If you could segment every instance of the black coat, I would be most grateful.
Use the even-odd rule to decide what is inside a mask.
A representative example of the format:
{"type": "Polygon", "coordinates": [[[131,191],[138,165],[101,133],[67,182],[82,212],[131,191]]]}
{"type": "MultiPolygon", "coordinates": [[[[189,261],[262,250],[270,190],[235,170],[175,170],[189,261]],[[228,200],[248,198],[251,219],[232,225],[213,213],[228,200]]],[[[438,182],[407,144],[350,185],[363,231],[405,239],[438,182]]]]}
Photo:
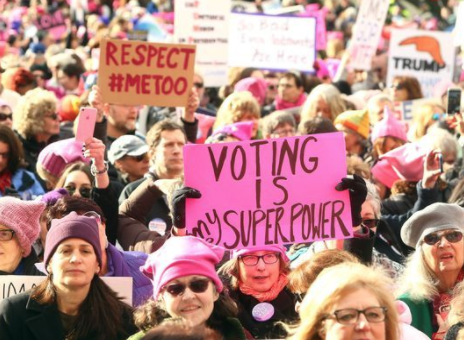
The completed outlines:
{"type": "MultiPolygon", "coordinates": [[[[48,305],[42,305],[30,298],[30,291],[4,299],[0,304],[0,340],[64,340],[65,333],[56,304],[48,305]]],[[[129,335],[137,331],[131,320],[131,315],[127,315],[123,320],[127,325],[124,327],[129,335]]],[[[129,336],[125,335],[117,339],[125,339],[129,336]]]]}

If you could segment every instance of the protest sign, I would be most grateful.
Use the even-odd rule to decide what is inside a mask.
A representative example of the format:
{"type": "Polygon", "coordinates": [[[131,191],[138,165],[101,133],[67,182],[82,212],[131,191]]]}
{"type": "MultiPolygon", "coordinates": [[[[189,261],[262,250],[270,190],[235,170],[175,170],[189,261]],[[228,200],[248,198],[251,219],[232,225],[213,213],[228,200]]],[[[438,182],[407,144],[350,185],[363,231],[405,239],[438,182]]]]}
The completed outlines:
{"type": "Polygon", "coordinates": [[[273,16],[238,13],[232,13],[230,18],[229,43],[229,66],[246,67],[253,67],[266,69],[281,70],[293,69],[310,72],[314,71],[313,65],[316,57],[316,18],[310,17],[273,16]]]}
{"type": "Polygon", "coordinates": [[[367,1],[362,1],[356,21],[352,39],[350,45],[350,65],[354,68],[360,70],[370,70],[371,68],[372,58],[375,56],[382,29],[386,18],[390,2],[389,0],[371,0],[367,1]]]}
{"type": "Polygon", "coordinates": [[[391,86],[394,76],[412,76],[417,78],[420,83],[424,97],[433,97],[433,88],[440,80],[453,80],[455,58],[456,54],[451,33],[417,30],[392,29],[387,77],[387,86],[391,86]]]}
{"type": "MultiPolygon", "coordinates": [[[[10,275],[0,276],[0,301],[4,299],[27,291],[35,287],[45,280],[46,276],[32,276],[10,275]]],[[[125,303],[132,305],[132,299],[133,281],[132,277],[100,277],[104,282],[121,297],[125,303]]]]}
{"type": "Polygon", "coordinates": [[[204,79],[206,86],[211,87],[219,87],[227,83],[228,39],[229,20],[231,1],[229,0],[216,1],[204,0],[176,0],[175,23],[175,31],[176,41],[180,43],[195,44],[197,49],[196,65],[199,69],[204,79]]]}
{"type": "Polygon", "coordinates": [[[453,35],[453,42],[455,46],[457,46],[464,45],[464,2],[461,1],[458,6],[457,11],[456,19],[456,23],[452,33],[453,35]]]}
{"type": "Polygon", "coordinates": [[[195,46],[178,44],[164,44],[132,41],[110,40],[103,40],[100,49],[100,55],[98,83],[102,93],[103,101],[112,104],[166,106],[171,107],[187,105],[189,92],[192,86],[195,54],[195,46]]]}
{"type": "Polygon", "coordinates": [[[62,39],[64,34],[67,30],[65,20],[63,14],[61,10],[57,10],[52,13],[45,13],[41,15],[37,16],[35,24],[38,30],[43,30],[47,31],[57,40],[62,39]]]}
{"type": "Polygon", "coordinates": [[[186,206],[187,232],[229,249],[237,249],[249,246],[271,244],[288,244],[325,239],[342,239],[352,236],[349,196],[348,192],[335,191],[335,187],[346,174],[345,146],[343,133],[331,133],[278,139],[249,141],[234,143],[199,145],[188,144],[184,148],[185,172],[185,185],[199,190],[203,196],[198,199],[189,199],[186,206]]]}

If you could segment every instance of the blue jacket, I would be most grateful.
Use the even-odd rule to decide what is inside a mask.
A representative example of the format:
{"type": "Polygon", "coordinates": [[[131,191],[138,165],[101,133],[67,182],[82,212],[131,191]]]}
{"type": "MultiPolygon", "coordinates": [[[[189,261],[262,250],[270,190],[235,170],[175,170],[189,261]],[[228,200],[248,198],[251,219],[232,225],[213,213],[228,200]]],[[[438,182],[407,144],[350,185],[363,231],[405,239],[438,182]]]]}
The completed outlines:
{"type": "MultiPolygon", "coordinates": [[[[45,192],[39,181],[38,181],[33,173],[24,169],[20,168],[13,174],[12,179],[12,186],[18,193],[21,197],[22,200],[32,200],[39,196],[44,194],[45,192]]],[[[0,197],[3,196],[0,191],[0,197]]]]}
{"type": "Polygon", "coordinates": [[[139,268],[144,265],[148,255],[142,252],[126,251],[121,251],[111,244],[109,244],[106,250],[107,256],[107,263],[108,271],[105,276],[114,277],[133,277],[133,306],[136,307],[146,302],[153,294],[153,287],[150,280],[144,275],[142,273],[139,268]]]}

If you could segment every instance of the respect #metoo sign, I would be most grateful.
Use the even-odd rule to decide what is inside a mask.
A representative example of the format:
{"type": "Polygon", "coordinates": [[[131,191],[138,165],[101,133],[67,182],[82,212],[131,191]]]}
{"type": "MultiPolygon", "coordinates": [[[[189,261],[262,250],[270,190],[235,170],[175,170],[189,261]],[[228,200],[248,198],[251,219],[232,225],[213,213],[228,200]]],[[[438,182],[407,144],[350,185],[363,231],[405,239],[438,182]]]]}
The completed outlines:
{"type": "Polygon", "coordinates": [[[102,93],[103,100],[108,103],[114,104],[167,106],[171,107],[180,106],[186,106],[190,89],[192,88],[195,57],[195,45],[150,43],[138,41],[103,40],[100,50],[100,67],[98,77],[98,84],[102,93]]]}
{"type": "Polygon", "coordinates": [[[346,164],[344,139],[342,133],[330,133],[281,139],[263,140],[207,145],[186,145],[184,149],[185,171],[185,184],[199,190],[202,195],[200,199],[188,199],[186,207],[187,223],[187,232],[228,249],[235,249],[257,245],[280,244],[288,244],[326,239],[341,239],[351,237],[352,233],[350,206],[348,191],[338,192],[335,187],[346,174],[346,164]]]}

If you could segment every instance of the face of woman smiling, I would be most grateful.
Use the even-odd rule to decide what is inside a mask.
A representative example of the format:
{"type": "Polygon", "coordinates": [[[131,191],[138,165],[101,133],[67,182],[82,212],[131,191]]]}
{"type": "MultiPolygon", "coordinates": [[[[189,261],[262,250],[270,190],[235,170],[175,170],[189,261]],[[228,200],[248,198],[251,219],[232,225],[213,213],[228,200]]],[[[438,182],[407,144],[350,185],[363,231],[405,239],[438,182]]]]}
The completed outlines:
{"type": "Polygon", "coordinates": [[[185,320],[190,327],[195,327],[204,325],[211,315],[214,308],[214,302],[218,299],[219,295],[216,290],[213,283],[209,278],[199,275],[189,275],[171,281],[165,286],[161,292],[161,298],[164,303],[166,310],[171,317],[179,317],[185,320]],[[207,281],[207,289],[203,292],[195,292],[191,290],[190,283],[198,280],[207,281]],[[185,289],[183,292],[176,296],[170,293],[169,287],[176,284],[184,285],[185,289]]]}

